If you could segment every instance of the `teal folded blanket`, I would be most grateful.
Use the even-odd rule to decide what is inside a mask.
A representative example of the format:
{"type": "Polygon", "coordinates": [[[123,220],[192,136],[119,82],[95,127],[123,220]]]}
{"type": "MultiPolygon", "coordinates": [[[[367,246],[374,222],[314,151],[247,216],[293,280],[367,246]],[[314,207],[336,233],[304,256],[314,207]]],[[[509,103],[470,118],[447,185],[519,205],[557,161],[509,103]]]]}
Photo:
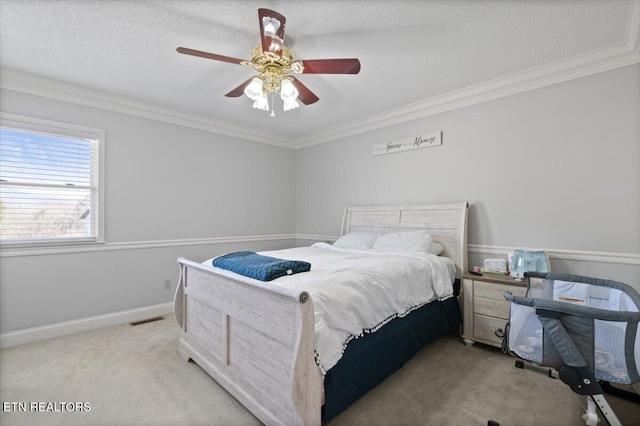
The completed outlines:
{"type": "Polygon", "coordinates": [[[270,281],[283,276],[309,271],[311,267],[310,263],[302,261],[281,259],[260,255],[254,252],[248,251],[241,251],[228,254],[215,258],[211,264],[216,267],[228,270],[241,275],[263,281],[270,281]]]}

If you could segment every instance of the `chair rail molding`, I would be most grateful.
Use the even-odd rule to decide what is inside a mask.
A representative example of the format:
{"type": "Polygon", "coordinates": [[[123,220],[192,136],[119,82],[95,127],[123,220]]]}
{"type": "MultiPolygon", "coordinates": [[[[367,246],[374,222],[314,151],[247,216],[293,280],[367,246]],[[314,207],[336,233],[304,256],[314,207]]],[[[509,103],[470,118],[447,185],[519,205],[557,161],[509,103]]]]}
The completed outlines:
{"type": "MultiPolygon", "coordinates": [[[[505,255],[517,249],[532,251],[546,251],[551,259],[556,259],[576,261],[594,262],[620,264],[636,265],[640,266],[640,253],[634,253],[610,252],[544,248],[530,248],[518,247],[468,244],[468,252],[472,253],[507,256],[505,255]]],[[[295,239],[299,240],[319,242],[332,242],[338,239],[339,236],[311,234],[295,234],[295,239]]]]}
{"type": "Polygon", "coordinates": [[[526,248],[518,247],[496,246],[468,244],[468,253],[476,253],[502,255],[512,252],[517,249],[531,251],[546,251],[550,259],[554,259],[593,262],[621,264],[636,265],[640,265],[640,254],[615,252],[593,251],[576,250],[543,248],[526,248]]]}
{"type": "Polygon", "coordinates": [[[272,241],[295,240],[296,234],[275,234],[273,235],[238,236],[179,239],[123,242],[108,242],[101,244],[82,245],[78,244],[60,245],[48,247],[47,246],[27,247],[4,247],[0,248],[0,258],[5,257],[35,256],[39,255],[66,254],[104,251],[127,250],[135,250],[185,246],[212,245],[222,244],[245,243],[272,241]]]}

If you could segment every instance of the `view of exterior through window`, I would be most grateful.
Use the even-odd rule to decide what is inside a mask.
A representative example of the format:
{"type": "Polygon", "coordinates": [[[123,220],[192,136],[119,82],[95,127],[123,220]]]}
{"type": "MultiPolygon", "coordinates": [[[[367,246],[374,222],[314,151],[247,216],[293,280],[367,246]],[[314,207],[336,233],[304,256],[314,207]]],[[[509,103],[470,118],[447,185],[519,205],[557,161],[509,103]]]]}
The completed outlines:
{"type": "Polygon", "coordinates": [[[4,121],[0,131],[0,242],[4,244],[18,244],[95,241],[99,238],[98,218],[99,188],[99,138],[89,138],[54,134],[43,131],[26,130],[5,126],[4,121]]]}

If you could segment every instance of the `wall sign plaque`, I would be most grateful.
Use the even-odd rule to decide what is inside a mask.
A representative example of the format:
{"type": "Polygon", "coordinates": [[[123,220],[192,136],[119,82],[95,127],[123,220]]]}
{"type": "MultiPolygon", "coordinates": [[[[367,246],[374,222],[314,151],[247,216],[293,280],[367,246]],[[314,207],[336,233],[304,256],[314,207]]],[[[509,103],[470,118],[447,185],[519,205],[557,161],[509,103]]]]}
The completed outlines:
{"type": "Polygon", "coordinates": [[[373,154],[374,156],[424,148],[435,146],[442,145],[441,132],[432,132],[434,133],[424,134],[417,136],[410,137],[379,143],[373,145],[373,154]]]}

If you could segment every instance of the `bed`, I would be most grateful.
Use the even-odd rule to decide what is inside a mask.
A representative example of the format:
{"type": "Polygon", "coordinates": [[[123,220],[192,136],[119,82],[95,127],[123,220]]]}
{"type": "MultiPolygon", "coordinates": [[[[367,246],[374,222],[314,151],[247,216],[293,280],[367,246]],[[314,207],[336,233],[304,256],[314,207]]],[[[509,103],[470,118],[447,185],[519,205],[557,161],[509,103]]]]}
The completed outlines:
{"type": "MultiPolygon", "coordinates": [[[[249,279],[208,265],[179,258],[180,278],[174,302],[174,311],[181,330],[179,351],[182,356],[195,362],[266,425],[318,425],[334,416],[402,365],[425,344],[461,323],[456,297],[432,297],[433,301],[412,308],[381,323],[375,328],[346,339],[337,363],[327,362],[316,349],[316,315],[320,315],[314,308],[314,293],[317,309],[323,303],[315,289],[310,291],[303,284],[288,286],[280,285],[279,280],[299,283],[304,274],[295,275],[266,282],[249,279]]],[[[444,247],[441,258],[450,259],[453,275],[458,280],[467,268],[466,236],[468,203],[396,206],[350,206],[345,209],[341,235],[362,231],[374,231],[381,234],[423,230],[444,247]]]]}

